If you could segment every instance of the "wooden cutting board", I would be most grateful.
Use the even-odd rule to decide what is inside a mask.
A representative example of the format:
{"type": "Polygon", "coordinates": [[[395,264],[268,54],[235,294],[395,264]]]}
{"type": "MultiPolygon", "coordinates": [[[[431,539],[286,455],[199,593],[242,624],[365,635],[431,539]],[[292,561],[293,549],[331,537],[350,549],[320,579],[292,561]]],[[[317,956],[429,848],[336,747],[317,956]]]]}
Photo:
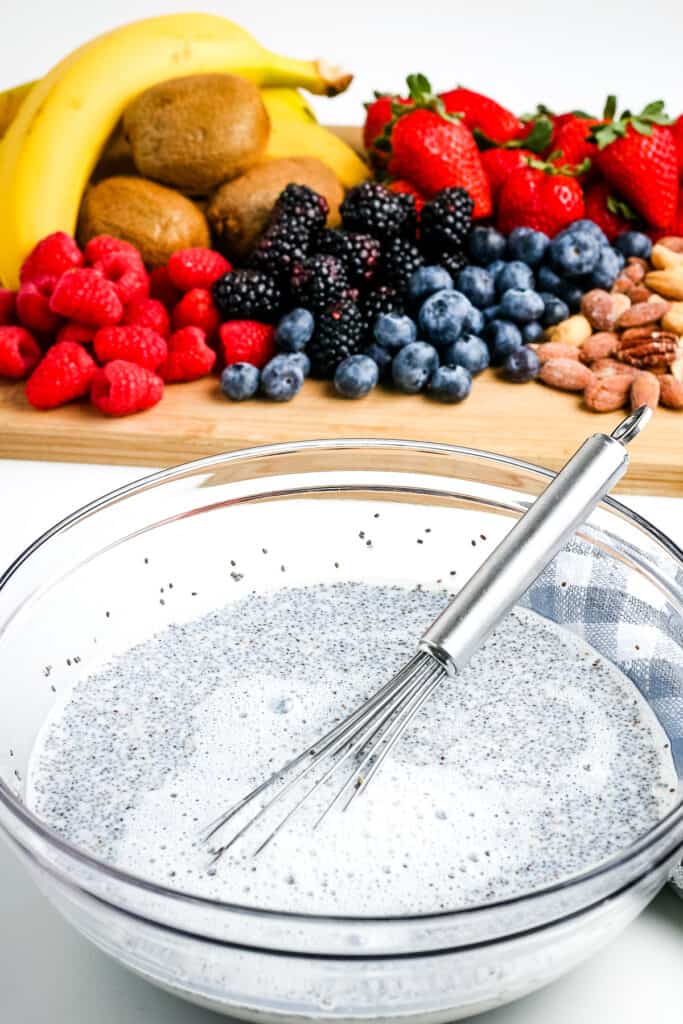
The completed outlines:
{"type": "MultiPolygon", "coordinates": [[[[120,419],[108,419],[83,402],[47,412],[38,412],[27,406],[22,385],[0,383],[0,457],[121,464],[162,467],[241,447],[296,440],[339,437],[380,437],[445,442],[494,451],[557,469],[586,436],[597,431],[608,431],[621,419],[622,413],[597,415],[584,410],[578,397],[554,391],[536,383],[521,385],[506,384],[489,371],[477,378],[471,396],[460,405],[446,406],[422,396],[406,396],[379,388],[364,400],[352,401],[335,398],[330,384],[308,380],[301,394],[291,403],[278,404],[259,399],[237,404],[223,398],[216,377],[168,387],[163,401],[151,411],[120,419]]],[[[660,409],[645,432],[632,446],[632,466],[622,487],[623,491],[683,497],[683,413],[660,409]]]]}

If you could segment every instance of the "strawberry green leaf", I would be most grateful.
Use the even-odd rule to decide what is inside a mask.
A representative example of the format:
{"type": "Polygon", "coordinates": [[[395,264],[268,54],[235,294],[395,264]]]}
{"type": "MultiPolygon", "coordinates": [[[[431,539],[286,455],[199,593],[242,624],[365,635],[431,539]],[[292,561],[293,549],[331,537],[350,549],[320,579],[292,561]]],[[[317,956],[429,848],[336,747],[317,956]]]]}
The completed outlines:
{"type": "Polygon", "coordinates": [[[607,198],[606,203],[607,209],[611,212],[628,220],[638,220],[638,217],[634,210],[624,201],[610,195],[607,198]]]}
{"type": "Polygon", "coordinates": [[[653,128],[651,124],[644,121],[637,117],[633,117],[630,122],[633,128],[640,134],[648,136],[652,135],[653,128]]]}
{"type": "Polygon", "coordinates": [[[613,120],[617,109],[617,95],[609,94],[606,100],[603,112],[604,119],[609,121],[613,120]]]}
{"type": "Polygon", "coordinates": [[[579,109],[575,109],[570,112],[574,117],[585,119],[593,119],[594,115],[583,110],[579,109]]]}
{"type": "Polygon", "coordinates": [[[542,153],[549,145],[552,137],[553,125],[549,118],[543,114],[537,118],[531,131],[525,139],[513,141],[520,144],[514,148],[527,148],[536,153],[542,153]]]}

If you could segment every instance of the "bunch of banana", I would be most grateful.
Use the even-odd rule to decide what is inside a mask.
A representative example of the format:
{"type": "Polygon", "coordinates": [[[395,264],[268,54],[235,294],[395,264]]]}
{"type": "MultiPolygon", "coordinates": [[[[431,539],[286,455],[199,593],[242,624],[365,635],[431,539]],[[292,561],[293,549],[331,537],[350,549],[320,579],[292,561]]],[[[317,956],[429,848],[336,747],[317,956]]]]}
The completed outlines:
{"type": "Polygon", "coordinates": [[[295,87],[331,96],[347,87],[352,77],[320,61],[310,62],[282,57],[265,49],[244,29],[223,17],[193,13],[157,17],[129,24],[90,41],[59,63],[41,81],[10,91],[0,104],[0,220],[0,284],[16,288],[22,260],[40,238],[58,229],[74,233],[81,198],[99,155],[128,103],[138,94],[156,83],[185,75],[218,72],[238,74],[264,88],[264,97],[273,121],[273,137],[268,156],[315,155],[329,164],[347,186],[367,177],[367,168],[351,149],[315,122],[310,109],[295,87]]]}

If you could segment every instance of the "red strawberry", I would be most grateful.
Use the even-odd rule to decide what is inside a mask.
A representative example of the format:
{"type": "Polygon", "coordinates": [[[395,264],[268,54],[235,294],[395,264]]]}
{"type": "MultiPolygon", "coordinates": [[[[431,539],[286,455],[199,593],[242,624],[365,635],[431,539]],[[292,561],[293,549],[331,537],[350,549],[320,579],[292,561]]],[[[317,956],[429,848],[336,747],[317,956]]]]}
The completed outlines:
{"type": "Polygon", "coordinates": [[[519,148],[515,149],[495,148],[481,152],[480,159],[488,179],[493,202],[496,203],[502,187],[508,176],[515,170],[527,166],[527,159],[535,156],[530,150],[519,148]]]}
{"type": "Polygon", "coordinates": [[[581,164],[587,159],[594,160],[597,152],[597,145],[589,139],[589,132],[593,127],[604,123],[594,118],[587,118],[570,115],[559,128],[554,131],[553,135],[552,148],[557,154],[562,163],[571,164],[581,164]]]}
{"type": "Polygon", "coordinates": [[[511,112],[489,97],[462,87],[439,94],[446,110],[450,114],[462,114],[463,123],[472,131],[480,134],[490,141],[500,144],[517,138],[522,128],[522,122],[511,112]]]}
{"type": "Polygon", "coordinates": [[[397,96],[379,94],[375,92],[375,100],[366,104],[366,117],[363,129],[363,143],[368,154],[376,165],[382,166],[386,163],[387,155],[382,149],[375,146],[377,139],[385,133],[393,118],[393,104],[408,105],[410,101],[397,96]]]}
{"type": "Polygon", "coordinates": [[[585,216],[596,223],[604,232],[611,242],[619,233],[636,228],[638,218],[628,205],[611,194],[609,186],[601,180],[585,190],[584,195],[585,216]]]}
{"type": "Polygon", "coordinates": [[[683,180],[683,114],[681,114],[674,123],[671,129],[675,139],[680,179],[683,180]]]}
{"type": "Polygon", "coordinates": [[[544,232],[551,237],[571,222],[584,216],[584,203],[582,191],[575,175],[578,169],[558,168],[538,160],[530,160],[527,166],[512,172],[503,185],[499,198],[498,215],[498,228],[507,235],[516,227],[525,226],[544,232]]]}
{"type": "Polygon", "coordinates": [[[395,193],[413,195],[416,213],[419,215],[427,199],[407,180],[403,179],[397,179],[388,184],[388,189],[395,193]]]}
{"type": "Polygon", "coordinates": [[[617,120],[592,129],[592,137],[598,144],[597,165],[609,184],[631,204],[652,227],[663,228],[675,221],[679,175],[675,136],[668,126],[671,122],[664,112],[664,105],[661,100],[647,105],[639,115],[632,115],[628,110],[617,120]]]}

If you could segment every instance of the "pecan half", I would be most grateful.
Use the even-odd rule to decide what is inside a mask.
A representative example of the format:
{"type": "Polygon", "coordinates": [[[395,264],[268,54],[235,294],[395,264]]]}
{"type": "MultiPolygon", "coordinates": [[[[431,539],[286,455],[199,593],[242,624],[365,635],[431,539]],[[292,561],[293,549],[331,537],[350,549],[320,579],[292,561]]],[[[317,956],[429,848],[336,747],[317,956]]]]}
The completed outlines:
{"type": "Polygon", "coordinates": [[[632,340],[624,347],[620,346],[618,356],[623,362],[641,369],[651,369],[659,367],[666,367],[676,361],[678,354],[678,337],[668,332],[655,332],[652,336],[639,340],[632,340]]]}

